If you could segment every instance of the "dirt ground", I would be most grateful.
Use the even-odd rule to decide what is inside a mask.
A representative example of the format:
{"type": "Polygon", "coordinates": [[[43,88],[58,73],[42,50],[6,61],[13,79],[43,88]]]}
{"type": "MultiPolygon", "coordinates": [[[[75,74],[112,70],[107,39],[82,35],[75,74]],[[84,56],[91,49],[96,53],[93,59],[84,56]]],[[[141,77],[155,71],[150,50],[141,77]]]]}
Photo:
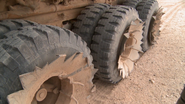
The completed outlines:
{"type": "Polygon", "coordinates": [[[185,83],[185,0],[158,0],[159,4],[163,6],[165,14],[162,19],[161,35],[158,39],[156,44],[149,49],[140,59],[136,64],[134,70],[128,78],[123,80],[116,85],[112,85],[98,80],[94,83],[97,87],[96,92],[92,93],[89,99],[90,100],[89,104],[175,104],[179,97],[185,83]]]}

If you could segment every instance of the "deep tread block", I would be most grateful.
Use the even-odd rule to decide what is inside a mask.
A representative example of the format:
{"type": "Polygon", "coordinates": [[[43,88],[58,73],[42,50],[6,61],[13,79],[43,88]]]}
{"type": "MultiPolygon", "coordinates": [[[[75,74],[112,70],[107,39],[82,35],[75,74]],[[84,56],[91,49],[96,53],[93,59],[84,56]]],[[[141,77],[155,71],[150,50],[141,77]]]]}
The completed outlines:
{"type": "Polygon", "coordinates": [[[138,14],[136,10],[130,7],[124,6],[117,6],[113,7],[110,7],[110,9],[106,11],[105,12],[100,19],[98,23],[102,25],[97,25],[92,39],[91,47],[92,55],[95,61],[93,62],[95,66],[95,67],[99,69],[97,73],[99,74],[97,75],[101,80],[106,81],[112,83],[116,83],[122,79],[122,78],[119,74],[119,70],[114,67],[118,65],[117,64],[118,59],[117,56],[118,56],[119,42],[124,40],[125,42],[126,40],[127,39],[122,39],[122,34],[130,24],[130,23],[138,18],[138,14]]]}
{"type": "Polygon", "coordinates": [[[145,22],[143,30],[144,31],[143,34],[143,42],[141,46],[142,46],[143,53],[144,52],[146,52],[148,50],[149,46],[150,46],[148,37],[149,33],[148,34],[150,25],[154,25],[149,23],[151,22],[152,19],[152,17],[156,12],[157,14],[158,7],[159,9],[158,2],[155,0],[143,0],[142,2],[138,3],[137,7],[136,8],[136,9],[138,12],[140,19],[144,22],[145,22]]]}
{"type": "Polygon", "coordinates": [[[8,20],[4,20],[0,21],[0,39],[1,39],[5,38],[4,34],[10,31],[15,30],[16,30],[21,27],[28,26],[34,26],[39,24],[30,21],[18,19],[10,19],[8,20]]]}
{"type": "Polygon", "coordinates": [[[94,30],[98,22],[98,21],[103,13],[105,12],[105,10],[109,9],[110,6],[107,4],[92,4],[94,5],[87,6],[85,10],[84,9],[78,17],[77,16],[77,21],[75,22],[73,26],[72,31],[76,33],[80,36],[82,37],[82,39],[86,41],[88,46],[90,46],[91,42],[92,35],[94,34],[94,30]]]}
{"type": "Polygon", "coordinates": [[[55,60],[58,56],[62,54],[66,54],[68,59],[71,55],[72,55],[77,52],[82,52],[84,57],[87,57],[88,65],[92,65],[92,56],[90,55],[90,51],[86,44],[79,36],[68,30],[59,28],[60,27],[50,26],[39,25],[35,26],[27,26],[21,29],[17,30],[7,33],[7,39],[1,39],[0,42],[0,104],[8,104],[6,96],[10,94],[17,91],[21,90],[22,88],[19,78],[19,75],[30,72],[34,71],[36,65],[37,66],[41,68],[45,66],[47,62],[48,64],[55,60]]]}
{"type": "Polygon", "coordinates": [[[137,5],[139,5],[137,4],[143,0],[125,0],[122,5],[129,6],[130,6],[134,8],[136,8],[137,5]]]}

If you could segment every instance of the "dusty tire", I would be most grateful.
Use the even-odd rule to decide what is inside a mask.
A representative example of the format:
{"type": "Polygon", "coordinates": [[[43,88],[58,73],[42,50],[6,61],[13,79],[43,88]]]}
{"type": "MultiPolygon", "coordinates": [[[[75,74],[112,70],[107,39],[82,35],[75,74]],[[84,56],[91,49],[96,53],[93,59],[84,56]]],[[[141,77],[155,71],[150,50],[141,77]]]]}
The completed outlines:
{"type": "Polygon", "coordinates": [[[110,9],[106,11],[105,12],[100,19],[96,28],[92,39],[91,48],[91,53],[93,57],[93,62],[95,66],[95,68],[99,69],[97,73],[97,75],[101,80],[113,83],[116,83],[122,79],[118,70],[118,59],[122,49],[123,49],[123,43],[124,45],[127,39],[123,34],[127,29],[130,25],[132,21],[138,19],[138,15],[137,11],[133,8],[125,6],[117,6],[115,7],[110,7],[110,9]]]}
{"type": "Polygon", "coordinates": [[[134,8],[136,8],[136,6],[137,6],[140,1],[141,3],[141,0],[127,0],[123,2],[122,5],[126,6],[130,6],[134,8]]]}
{"type": "Polygon", "coordinates": [[[185,104],[185,101],[181,98],[179,98],[176,104],[185,104]]]}
{"type": "Polygon", "coordinates": [[[21,27],[28,26],[38,25],[35,23],[30,21],[19,19],[10,19],[8,20],[4,20],[0,21],[0,39],[5,38],[4,35],[6,33],[10,31],[15,30],[21,27]]]}
{"type": "Polygon", "coordinates": [[[185,86],[183,90],[181,93],[181,95],[177,102],[177,104],[185,104],[185,86]]]}
{"type": "Polygon", "coordinates": [[[87,45],[90,46],[92,37],[93,34],[96,26],[98,22],[98,21],[103,13],[105,12],[105,10],[109,9],[110,5],[106,4],[92,4],[94,5],[87,6],[81,13],[77,18],[77,20],[74,24],[72,30],[72,31],[76,33],[85,41],[86,41],[87,45]]]}
{"type": "MultiPolygon", "coordinates": [[[[90,50],[87,47],[85,42],[81,40],[81,38],[72,32],[68,30],[57,27],[49,26],[43,26],[31,26],[19,29],[14,31],[8,32],[5,36],[9,38],[0,40],[0,63],[1,61],[0,68],[0,104],[7,104],[6,96],[10,94],[19,91],[16,94],[22,91],[27,91],[31,85],[37,86],[37,84],[31,84],[35,81],[39,81],[40,77],[48,78],[45,76],[35,74],[37,75],[31,75],[40,71],[46,71],[45,70],[45,66],[46,67],[51,64],[62,55],[66,55],[63,63],[68,62],[69,59],[73,60],[81,54],[77,54],[83,52],[83,59],[81,55],[81,58],[87,62],[86,67],[92,67],[92,58],[90,54],[90,50]],[[29,75],[36,76],[38,77],[33,80],[33,78],[29,75]],[[26,81],[26,79],[30,79],[32,81],[26,81]],[[44,70],[40,70],[42,67],[44,70]],[[39,70],[34,70],[38,68],[39,70]],[[19,78],[20,75],[20,80],[19,78]]],[[[71,73],[63,72],[71,75],[72,77],[79,73],[83,72],[83,74],[90,75],[86,78],[82,78],[86,81],[83,88],[88,91],[90,86],[92,87],[93,68],[94,67],[87,69],[84,73],[82,69],[86,69],[84,66],[84,68],[80,69],[76,69],[71,73]]],[[[14,96],[12,101],[11,94],[9,98],[9,102],[15,102],[12,104],[17,104],[17,101],[20,101],[21,97],[20,96],[14,96]],[[20,99],[15,98],[17,97],[20,99]]],[[[82,77],[75,77],[77,78],[72,80],[78,80],[82,77]]],[[[68,66],[72,66],[73,64],[69,62],[68,66]]],[[[79,62],[82,60],[78,60],[77,64],[79,62]]],[[[53,73],[49,73],[48,76],[53,73]]],[[[46,73],[43,72],[43,75],[46,73]]],[[[27,97],[25,96],[23,99],[27,97]]],[[[19,102],[18,104],[22,103],[19,102]]]]}
{"type": "Polygon", "coordinates": [[[151,45],[149,40],[151,40],[149,35],[151,34],[150,27],[152,27],[153,23],[153,18],[152,16],[157,13],[158,9],[159,9],[158,2],[155,0],[141,0],[143,1],[139,3],[136,8],[139,14],[140,19],[144,22],[145,22],[143,30],[144,31],[143,34],[143,42],[142,47],[144,52],[145,52],[149,49],[150,45],[151,45]]]}

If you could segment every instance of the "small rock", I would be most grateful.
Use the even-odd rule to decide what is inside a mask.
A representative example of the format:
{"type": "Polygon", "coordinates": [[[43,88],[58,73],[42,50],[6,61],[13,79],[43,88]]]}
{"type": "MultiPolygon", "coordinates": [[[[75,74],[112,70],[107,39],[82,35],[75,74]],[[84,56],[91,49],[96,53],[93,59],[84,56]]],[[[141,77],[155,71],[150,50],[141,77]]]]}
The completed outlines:
{"type": "Polygon", "coordinates": [[[164,83],[161,83],[161,85],[166,86],[164,83]]]}
{"type": "Polygon", "coordinates": [[[155,81],[150,79],[149,82],[153,84],[154,82],[155,84],[155,81]]]}

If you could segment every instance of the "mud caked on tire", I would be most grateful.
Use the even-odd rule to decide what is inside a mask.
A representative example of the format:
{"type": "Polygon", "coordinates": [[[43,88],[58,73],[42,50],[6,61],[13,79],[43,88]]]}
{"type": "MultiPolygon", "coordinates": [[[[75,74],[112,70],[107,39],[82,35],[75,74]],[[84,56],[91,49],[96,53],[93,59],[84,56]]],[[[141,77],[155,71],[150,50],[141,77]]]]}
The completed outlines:
{"type": "Polygon", "coordinates": [[[139,5],[137,4],[143,0],[126,0],[121,4],[125,6],[130,6],[134,8],[136,8],[137,5],[139,5]]]}
{"type": "Polygon", "coordinates": [[[4,20],[0,21],[0,39],[5,38],[4,35],[6,33],[10,31],[15,30],[21,27],[28,26],[33,26],[38,24],[30,21],[19,19],[10,19],[8,20],[4,20]]]}
{"type": "MultiPolygon", "coordinates": [[[[144,31],[143,34],[143,38],[142,42],[143,40],[142,48],[145,53],[149,48],[149,45],[150,47],[152,40],[151,42],[152,38],[152,30],[154,23],[155,20],[154,20],[153,16],[157,14],[159,8],[158,3],[156,0],[141,0],[143,1],[139,3],[136,8],[139,14],[140,19],[144,22],[145,22],[143,30],[144,31]]],[[[158,31],[160,30],[156,30],[154,31],[158,31]]]]}
{"type": "Polygon", "coordinates": [[[92,56],[90,55],[90,51],[87,47],[86,44],[79,36],[68,30],[59,28],[60,27],[37,25],[39,26],[30,26],[13,31],[9,32],[4,35],[8,38],[0,40],[0,104],[7,104],[7,95],[8,97],[9,104],[58,104],[62,102],[64,104],[69,104],[69,102],[74,102],[80,104],[87,104],[86,99],[89,91],[92,87],[92,79],[95,72],[92,63],[92,56]]]}
{"type": "MultiPolygon", "coordinates": [[[[126,64],[124,64],[125,70],[123,67],[123,74],[121,71],[118,67],[119,66],[118,61],[118,60],[122,53],[126,48],[131,49],[131,48],[126,47],[126,41],[132,37],[132,36],[136,38],[137,42],[136,43],[139,51],[140,49],[141,51],[140,43],[141,45],[142,33],[142,23],[141,25],[139,21],[138,23],[139,25],[135,26],[141,28],[138,30],[135,28],[136,29],[131,32],[136,31],[139,32],[140,36],[139,35],[137,39],[137,35],[134,35],[131,33],[128,35],[124,35],[124,33],[128,32],[129,27],[130,27],[132,22],[137,20],[139,18],[138,15],[137,11],[133,8],[126,6],[117,6],[113,7],[109,7],[111,8],[105,12],[100,19],[93,35],[91,46],[91,53],[93,57],[93,62],[95,66],[95,68],[99,69],[97,73],[97,76],[102,80],[107,81],[112,83],[116,83],[127,76],[131,71],[133,67],[133,60],[137,60],[138,58],[138,51],[129,50],[124,52],[128,52],[122,62],[126,64]],[[131,57],[129,56],[131,51],[135,53],[134,56],[131,55],[131,57]],[[125,72],[126,73],[128,74],[126,76],[125,72]],[[129,68],[130,70],[127,69],[129,68]]],[[[137,23],[132,23],[136,25],[137,23]]],[[[131,45],[133,42],[132,40],[131,45]]]]}
{"type": "Polygon", "coordinates": [[[77,17],[77,21],[75,22],[73,26],[72,31],[76,33],[85,41],[86,41],[87,45],[90,46],[91,42],[92,36],[94,33],[95,28],[98,22],[98,21],[103,13],[108,9],[109,9],[110,5],[106,4],[92,4],[94,5],[90,5],[85,8],[85,10],[82,10],[80,15],[77,17]]]}

